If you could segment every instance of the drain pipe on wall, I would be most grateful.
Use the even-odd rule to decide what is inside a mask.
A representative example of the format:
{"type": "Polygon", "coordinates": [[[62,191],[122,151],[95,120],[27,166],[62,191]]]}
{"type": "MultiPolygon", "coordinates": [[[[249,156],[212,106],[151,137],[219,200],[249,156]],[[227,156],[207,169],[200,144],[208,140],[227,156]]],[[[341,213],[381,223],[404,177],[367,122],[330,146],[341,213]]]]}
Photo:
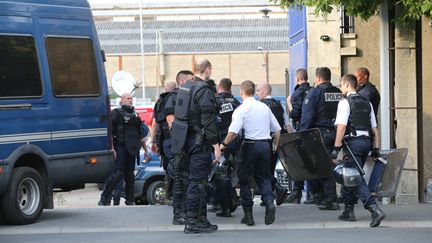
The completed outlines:
{"type": "MultiPolygon", "coordinates": [[[[381,99],[380,108],[381,106],[380,115],[380,121],[381,149],[386,150],[390,149],[390,84],[389,79],[390,75],[389,56],[389,14],[387,1],[386,0],[381,3],[380,20],[380,93],[381,99]]],[[[385,204],[389,204],[392,198],[383,197],[382,201],[384,205],[385,204]]]]}

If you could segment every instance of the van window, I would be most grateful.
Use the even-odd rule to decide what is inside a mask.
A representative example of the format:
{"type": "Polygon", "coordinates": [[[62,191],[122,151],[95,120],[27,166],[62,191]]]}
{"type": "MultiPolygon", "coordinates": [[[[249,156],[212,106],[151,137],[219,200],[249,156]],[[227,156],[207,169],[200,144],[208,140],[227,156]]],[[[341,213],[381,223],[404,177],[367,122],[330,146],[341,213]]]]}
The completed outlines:
{"type": "Polygon", "coordinates": [[[0,35],[0,99],[6,98],[33,97],[40,97],[42,94],[42,84],[40,76],[38,60],[34,40],[32,36],[8,36],[0,35]]]}
{"type": "Polygon", "coordinates": [[[46,40],[46,44],[54,94],[57,96],[98,96],[100,91],[98,76],[92,42],[90,39],[78,38],[48,37],[46,40]]]}

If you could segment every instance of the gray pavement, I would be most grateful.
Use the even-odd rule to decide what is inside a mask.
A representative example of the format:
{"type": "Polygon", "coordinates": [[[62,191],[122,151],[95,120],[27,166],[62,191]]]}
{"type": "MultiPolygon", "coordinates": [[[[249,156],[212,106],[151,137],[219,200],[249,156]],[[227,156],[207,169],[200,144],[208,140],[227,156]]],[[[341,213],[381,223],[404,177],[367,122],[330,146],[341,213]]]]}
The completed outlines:
{"type": "MultiPolygon", "coordinates": [[[[95,186],[90,186],[84,190],[68,193],[56,194],[55,210],[45,210],[39,221],[34,224],[21,226],[0,225],[0,235],[54,234],[69,233],[132,232],[155,232],[182,231],[184,226],[176,226],[171,224],[172,214],[172,208],[168,206],[118,206],[98,207],[97,203],[100,193],[95,186]]],[[[238,208],[231,218],[224,218],[216,217],[214,213],[208,213],[209,220],[219,226],[220,231],[251,230],[312,229],[350,229],[369,228],[370,214],[359,204],[355,210],[357,222],[343,222],[336,219],[342,210],[334,211],[320,211],[313,205],[284,204],[278,207],[274,224],[265,226],[264,221],[265,208],[256,203],[254,209],[255,226],[250,227],[239,223],[243,214],[241,208],[238,208]]],[[[421,228],[432,231],[432,204],[406,205],[379,205],[387,215],[380,227],[385,228],[401,228],[406,229],[413,228],[421,228]]],[[[259,198],[255,199],[259,203],[259,198]]]]}

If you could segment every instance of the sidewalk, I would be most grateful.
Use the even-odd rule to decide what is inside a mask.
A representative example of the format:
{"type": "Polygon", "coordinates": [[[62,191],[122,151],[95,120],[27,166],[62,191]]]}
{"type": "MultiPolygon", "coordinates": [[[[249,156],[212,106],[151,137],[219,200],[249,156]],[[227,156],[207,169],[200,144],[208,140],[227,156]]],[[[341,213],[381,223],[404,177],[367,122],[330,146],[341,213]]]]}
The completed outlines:
{"type": "MultiPolygon", "coordinates": [[[[58,218],[55,213],[66,214],[72,214],[84,212],[89,219],[98,218],[106,230],[125,231],[182,231],[184,226],[175,226],[171,224],[172,216],[172,208],[168,206],[143,206],[125,207],[123,200],[120,207],[98,207],[97,202],[99,198],[100,192],[95,185],[87,185],[86,189],[69,193],[56,194],[55,210],[45,210],[39,224],[44,225],[44,218],[58,218]],[[113,216],[117,220],[112,220],[113,216]]],[[[277,207],[275,224],[269,225],[264,224],[265,207],[259,207],[259,198],[256,198],[253,210],[256,225],[251,227],[241,224],[240,221],[243,214],[241,207],[236,210],[231,218],[216,217],[214,213],[208,213],[209,222],[217,224],[221,230],[236,230],[245,229],[249,230],[262,229],[312,229],[335,228],[368,228],[371,218],[370,214],[361,204],[357,204],[355,210],[357,221],[353,222],[338,221],[337,217],[342,212],[343,206],[338,211],[325,211],[317,209],[315,205],[293,204],[283,204],[277,207]]],[[[402,205],[389,204],[383,206],[380,202],[379,207],[386,213],[386,218],[381,222],[381,227],[408,228],[415,228],[432,227],[432,204],[402,205]]],[[[90,231],[95,230],[90,223],[83,228],[76,224],[77,228],[68,229],[90,231]]],[[[102,231],[100,224],[93,225],[102,231]]],[[[64,225],[60,220],[58,225],[64,225]]],[[[68,221],[67,216],[63,220],[68,221]]],[[[62,230],[67,230],[63,226],[62,230]]]]}

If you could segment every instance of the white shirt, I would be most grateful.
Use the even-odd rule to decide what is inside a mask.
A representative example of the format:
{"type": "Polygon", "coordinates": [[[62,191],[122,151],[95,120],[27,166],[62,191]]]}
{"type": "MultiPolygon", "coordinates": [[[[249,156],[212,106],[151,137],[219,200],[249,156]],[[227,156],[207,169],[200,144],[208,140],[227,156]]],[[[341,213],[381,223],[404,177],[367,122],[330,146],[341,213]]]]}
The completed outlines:
{"type": "Polygon", "coordinates": [[[234,111],[232,117],[232,121],[229,127],[228,132],[232,132],[239,135],[240,130],[244,127],[245,135],[245,139],[260,140],[271,139],[270,132],[277,132],[281,130],[281,128],[277,121],[275,117],[272,113],[269,107],[263,103],[254,99],[254,97],[250,97],[245,99],[241,105],[234,111]]]}
{"type": "MultiPolygon", "coordinates": [[[[284,124],[287,128],[290,124],[290,122],[286,111],[286,107],[283,105],[282,104],[283,112],[284,124]]],[[[274,97],[270,96],[266,96],[265,99],[271,99],[274,97]]]]}
{"type": "MultiPolygon", "coordinates": [[[[337,113],[335,123],[335,125],[347,125],[348,123],[350,112],[350,108],[348,100],[345,98],[338,102],[338,104],[337,113]]],[[[375,117],[373,108],[370,102],[369,102],[371,109],[370,117],[371,127],[373,128],[377,127],[377,125],[375,117]]],[[[357,130],[356,132],[356,136],[369,136],[369,132],[365,131],[357,130]]],[[[346,94],[348,96],[352,94],[354,94],[357,92],[350,92],[346,94]]]]}

